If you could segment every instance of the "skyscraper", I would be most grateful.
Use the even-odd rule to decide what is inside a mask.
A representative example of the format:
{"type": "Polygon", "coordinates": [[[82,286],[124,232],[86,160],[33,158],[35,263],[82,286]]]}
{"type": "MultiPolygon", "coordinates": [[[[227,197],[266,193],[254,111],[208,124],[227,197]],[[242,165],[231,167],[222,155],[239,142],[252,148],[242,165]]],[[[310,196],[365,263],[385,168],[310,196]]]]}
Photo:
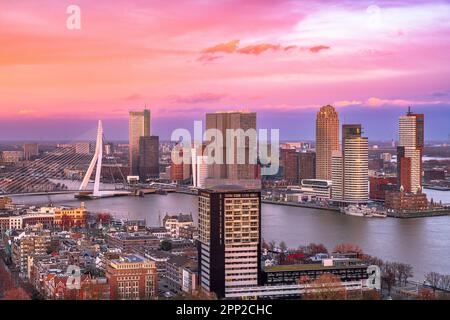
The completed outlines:
{"type": "Polygon", "coordinates": [[[145,136],[150,136],[150,110],[146,109],[140,112],[131,111],[129,114],[129,155],[130,175],[138,175],[139,159],[139,143],[140,137],[145,136]]]}
{"type": "Polygon", "coordinates": [[[368,192],[368,139],[362,136],[361,124],[342,125],[342,152],[334,152],[332,156],[332,196],[334,200],[349,202],[365,202],[369,199],[368,192]]]}
{"type": "Polygon", "coordinates": [[[339,150],[339,121],[338,114],[334,108],[330,105],[328,105],[321,108],[317,114],[316,121],[316,179],[331,180],[332,172],[332,153],[339,150]]]}
{"type": "Polygon", "coordinates": [[[260,191],[243,189],[239,186],[230,185],[200,190],[198,199],[199,221],[198,257],[200,285],[205,291],[216,293],[219,298],[226,297],[227,291],[234,288],[258,286],[261,282],[260,270],[261,266],[261,195],[260,191]]]}
{"type": "MultiPolygon", "coordinates": [[[[259,175],[258,166],[256,163],[251,163],[250,158],[252,153],[256,155],[257,151],[257,146],[256,135],[253,140],[242,137],[246,144],[240,148],[236,138],[234,142],[227,139],[227,130],[237,130],[242,129],[244,133],[251,133],[252,131],[256,134],[256,113],[252,112],[236,111],[226,112],[206,113],[206,130],[215,129],[222,133],[223,143],[220,147],[222,154],[220,157],[221,163],[216,163],[208,165],[208,178],[206,183],[208,187],[227,184],[234,185],[239,185],[251,188],[260,188],[261,182],[259,175]],[[233,156],[231,161],[227,161],[228,146],[232,148],[233,156]],[[238,163],[238,153],[245,155],[244,163],[238,163]]],[[[206,141],[211,145],[211,141],[206,141]]]]}
{"type": "Polygon", "coordinates": [[[139,175],[142,180],[153,178],[159,178],[159,136],[140,136],[139,151],[139,175]]]}
{"type": "Polygon", "coordinates": [[[409,109],[406,115],[399,117],[399,143],[397,149],[397,167],[398,187],[403,189],[406,192],[416,193],[422,190],[422,158],[424,143],[424,114],[415,114],[409,109]]]}

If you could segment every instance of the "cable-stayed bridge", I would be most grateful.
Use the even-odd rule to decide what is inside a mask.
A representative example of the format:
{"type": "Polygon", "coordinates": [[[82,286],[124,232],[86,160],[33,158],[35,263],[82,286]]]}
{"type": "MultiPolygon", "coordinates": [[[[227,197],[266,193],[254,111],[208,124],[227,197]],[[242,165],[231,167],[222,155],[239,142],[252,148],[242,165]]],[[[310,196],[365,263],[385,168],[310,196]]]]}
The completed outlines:
{"type": "MultiPolygon", "coordinates": [[[[131,193],[126,188],[126,180],[121,170],[114,157],[112,159],[113,163],[104,163],[104,139],[102,122],[99,120],[95,145],[95,150],[92,156],[87,152],[77,152],[76,148],[58,148],[41,158],[28,162],[12,171],[0,176],[0,196],[39,195],[64,194],[69,194],[73,193],[78,198],[97,198],[124,195],[131,193]],[[106,167],[109,169],[112,177],[111,183],[106,186],[101,184],[102,170],[106,167]],[[121,184],[121,188],[117,188],[117,182],[114,176],[120,176],[121,184]],[[93,187],[91,188],[92,182],[91,178],[94,173],[93,187]],[[116,171],[114,175],[112,168],[116,171]],[[67,178],[71,174],[71,179],[67,178]]],[[[111,162],[111,156],[107,160],[111,162]]],[[[87,143],[88,146],[92,144],[87,143]]]]}

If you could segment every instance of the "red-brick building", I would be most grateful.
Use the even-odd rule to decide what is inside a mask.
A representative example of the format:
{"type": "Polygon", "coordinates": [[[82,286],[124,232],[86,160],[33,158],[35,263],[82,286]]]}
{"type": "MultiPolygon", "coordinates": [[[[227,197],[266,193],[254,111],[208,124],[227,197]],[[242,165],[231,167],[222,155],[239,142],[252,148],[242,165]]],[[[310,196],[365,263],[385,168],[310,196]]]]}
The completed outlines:
{"type": "Polygon", "coordinates": [[[296,184],[299,182],[298,179],[298,174],[299,170],[298,165],[298,151],[297,153],[295,149],[281,149],[281,165],[283,169],[283,176],[284,180],[291,184],[296,184]]]}
{"type": "Polygon", "coordinates": [[[391,191],[386,193],[386,197],[385,204],[386,208],[391,209],[397,211],[419,211],[428,209],[428,203],[426,194],[420,192],[415,194],[411,193],[407,193],[402,191],[391,191]]]}
{"type": "Polygon", "coordinates": [[[369,178],[370,186],[370,199],[375,200],[379,200],[383,201],[385,200],[385,196],[387,191],[394,191],[397,187],[397,178],[395,177],[371,177],[369,178]]]}
{"type": "Polygon", "coordinates": [[[116,259],[110,261],[106,269],[106,275],[110,288],[110,300],[147,300],[158,295],[158,279],[157,270],[155,262],[149,260],[139,255],[133,255],[124,255],[116,259]]]}

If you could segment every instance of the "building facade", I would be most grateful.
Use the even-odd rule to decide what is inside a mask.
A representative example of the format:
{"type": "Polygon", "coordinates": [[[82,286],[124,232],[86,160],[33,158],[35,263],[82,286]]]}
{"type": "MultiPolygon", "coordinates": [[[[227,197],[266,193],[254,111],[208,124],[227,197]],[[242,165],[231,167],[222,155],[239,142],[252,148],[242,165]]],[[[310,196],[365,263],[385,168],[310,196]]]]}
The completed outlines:
{"type": "Polygon", "coordinates": [[[139,167],[139,159],[140,137],[146,136],[150,136],[150,110],[146,109],[140,112],[134,111],[129,112],[129,157],[130,175],[138,175],[139,167]]]}
{"type": "Polygon", "coordinates": [[[362,129],[360,124],[342,125],[342,153],[334,152],[332,159],[332,190],[333,200],[356,203],[367,202],[369,198],[368,163],[368,139],[362,136],[362,129]]]}
{"type": "Polygon", "coordinates": [[[321,108],[317,114],[316,121],[316,179],[331,180],[332,170],[332,153],[339,150],[339,121],[338,114],[334,108],[330,105],[328,105],[321,108]]]}
{"type": "Polygon", "coordinates": [[[304,179],[315,179],[316,177],[316,153],[314,152],[300,152],[298,156],[298,181],[300,182],[304,179]]]}
{"type": "Polygon", "coordinates": [[[106,270],[106,275],[110,288],[110,296],[111,300],[148,300],[158,295],[158,277],[155,262],[149,260],[139,255],[122,255],[117,259],[110,260],[106,270]]]}
{"type": "Polygon", "coordinates": [[[253,155],[257,156],[256,121],[256,112],[234,111],[228,112],[206,113],[206,130],[213,129],[217,130],[222,136],[222,144],[219,143],[220,139],[215,140],[211,139],[207,141],[206,155],[209,155],[209,150],[215,150],[210,153],[218,153],[214,155],[220,163],[215,163],[208,165],[208,179],[206,179],[206,187],[212,187],[225,184],[234,185],[240,185],[251,188],[261,188],[261,181],[257,163],[252,163],[251,159],[253,155]],[[231,139],[227,135],[227,130],[233,130],[236,134],[240,128],[243,133],[254,134],[254,139],[248,139],[242,135],[240,139],[231,139]],[[238,163],[238,154],[242,154],[245,158],[243,163],[238,163]],[[230,153],[230,160],[227,159],[227,153],[230,153]],[[240,140],[244,143],[239,144],[240,140]]]}
{"type": "Polygon", "coordinates": [[[242,189],[238,186],[225,186],[200,190],[198,199],[199,213],[198,265],[201,290],[215,293],[219,298],[226,297],[227,290],[260,285],[261,254],[260,250],[261,240],[261,195],[260,191],[242,189]]]}
{"type": "Polygon", "coordinates": [[[30,160],[39,155],[39,147],[37,143],[24,143],[23,148],[24,156],[24,160],[30,160]]]}
{"type": "Polygon", "coordinates": [[[402,187],[405,192],[417,193],[421,191],[422,187],[422,158],[424,143],[424,115],[412,113],[409,109],[406,115],[401,116],[399,119],[399,143],[397,149],[397,166],[398,188],[402,187]]]}
{"type": "Polygon", "coordinates": [[[145,181],[146,179],[159,178],[159,136],[142,136],[139,140],[139,175],[141,180],[145,181]]]}
{"type": "Polygon", "coordinates": [[[81,227],[85,227],[87,220],[87,211],[83,204],[78,208],[59,208],[55,210],[54,215],[54,225],[63,228],[68,228],[76,226],[81,227]]]}

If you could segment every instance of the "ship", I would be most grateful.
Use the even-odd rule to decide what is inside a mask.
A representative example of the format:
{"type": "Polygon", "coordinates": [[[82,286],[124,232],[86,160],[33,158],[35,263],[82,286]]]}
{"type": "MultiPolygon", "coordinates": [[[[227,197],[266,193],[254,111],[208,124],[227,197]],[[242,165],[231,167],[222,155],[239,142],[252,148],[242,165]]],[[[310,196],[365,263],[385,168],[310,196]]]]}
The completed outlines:
{"type": "Polygon", "coordinates": [[[362,217],[368,217],[383,218],[387,217],[387,213],[379,210],[378,211],[376,207],[369,207],[364,205],[360,206],[356,205],[350,205],[344,208],[341,208],[341,212],[348,215],[362,217]]]}

